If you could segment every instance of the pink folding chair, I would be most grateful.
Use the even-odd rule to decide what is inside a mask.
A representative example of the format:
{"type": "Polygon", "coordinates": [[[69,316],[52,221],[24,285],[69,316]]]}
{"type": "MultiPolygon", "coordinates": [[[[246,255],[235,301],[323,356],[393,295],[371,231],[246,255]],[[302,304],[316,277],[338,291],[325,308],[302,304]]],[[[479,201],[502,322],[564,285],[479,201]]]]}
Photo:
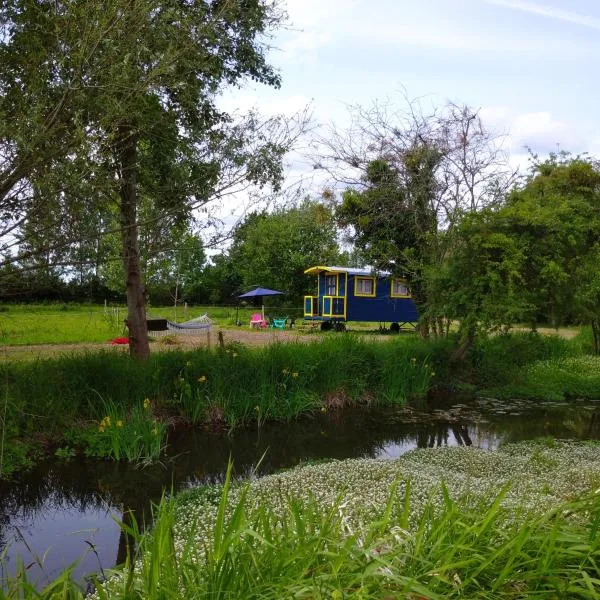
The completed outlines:
{"type": "Polygon", "coordinates": [[[264,319],[261,313],[255,313],[251,315],[250,324],[250,326],[254,328],[266,328],[268,325],[267,321],[264,319]]]}

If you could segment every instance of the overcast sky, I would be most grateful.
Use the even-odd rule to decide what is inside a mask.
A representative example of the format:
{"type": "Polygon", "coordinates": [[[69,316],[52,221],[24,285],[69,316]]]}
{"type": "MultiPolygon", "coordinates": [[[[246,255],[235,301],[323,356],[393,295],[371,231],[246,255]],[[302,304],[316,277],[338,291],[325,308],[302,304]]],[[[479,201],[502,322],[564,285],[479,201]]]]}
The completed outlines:
{"type": "Polygon", "coordinates": [[[255,104],[265,112],[296,109],[312,101],[316,119],[321,122],[344,122],[347,104],[368,104],[377,99],[394,99],[404,87],[410,97],[427,95],[432,102],[441,104],[448,100],[480,108],[487,127],[510,133],[509,146],[513,161],[523,161],[525,144],[542,154],[559,148],[576,152],[587,151],[600,153],[600,84],[598,75],[600,60],[600,0],[286,0],[292,28],[278,33],[270,59],[281,71],[283,84],[280,90],[249,86],[228,93],[223,100],[228,108],[246,109],[255,104]]]}

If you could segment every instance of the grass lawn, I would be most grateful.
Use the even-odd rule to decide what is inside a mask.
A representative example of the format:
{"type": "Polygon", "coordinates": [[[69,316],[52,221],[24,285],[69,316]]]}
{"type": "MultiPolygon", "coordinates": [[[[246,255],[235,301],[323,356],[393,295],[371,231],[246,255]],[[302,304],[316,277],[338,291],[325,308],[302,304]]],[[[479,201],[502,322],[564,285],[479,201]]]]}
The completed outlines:
{"type": "MultiPolygon", "coordinates": [[[[99,305],[55,304],[51,305],[0,305],[0,345],[10,346],[48,344],[70,344],[103,343],[118,336],[126,335],[124,323],[127,314],[125,306],[106,307],[99,305]]],[[[147,317],[163,317],[175,322],[180,322],[200,316],[207,313],[217,327],[239,329],[235,326],[237,317],[242,324],[241,330],[249,331],[248,323],[252,314],[261,310],[255,307],[243,307],[236,311],[236,307],[192,306],[185,312],[183,307],[147,307],[147,317]]],[[[265,307],[265,314],[270,315],[296,317],[300,331],[310,329],[302,327],[301,309],[283,309],[265,307]]],[[[362,333],[378,333],[377,323],[364,323],[348,322],[348,329],[362,333]]],[[[252,330],[259,334],[265,331],[252,330]]]]}
{"type": "MultiPolygon", "coordinates": [[[[57,305],[5,305],[0,312],[0,345],[62,344],[87,343],[103,343],[112,338],[126,334],[123,322],[127,315],[126,308],[122,306],[105,308],[97,305],[55,304],[57,305]]],[[[188,308],[187,317],[182,306],[176,310],[172,307],[149,307],[147,311],[148,317],[163,317],[176,322],[181,322],[207,313],[218,327],[235,327],[236,307],[193,306],[188,308]]],[[[249,322],[251,314],[258,309],[252,308],[239,308],[239,319],[244,324],[249,322]]]]}

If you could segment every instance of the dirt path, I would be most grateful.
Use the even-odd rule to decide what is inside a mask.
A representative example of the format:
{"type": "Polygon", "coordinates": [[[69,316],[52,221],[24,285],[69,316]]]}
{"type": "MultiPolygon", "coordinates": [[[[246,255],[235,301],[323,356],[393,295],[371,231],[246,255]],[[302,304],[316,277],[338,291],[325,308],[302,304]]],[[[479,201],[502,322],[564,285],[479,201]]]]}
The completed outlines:
{"type": "MultiPolygon", "coordinates": [[[[214,328],[208,336],[205,332],[198,335],[185,335],[171,334],[167,337],[155,337],[151,345],[151,352],[182,349],[183,350],[191,350],[199,347],[214,346],[218,343],[218,334],[222,331],[224,343],[237,342],[250,346],[262,346],[276,342],[306,342],[317,341],[324,338],[313,333],[305,333],[283,330],[253,331],[238,329],[228,329],[214,328]]],[[[0,359],[5,358],[11,360],[33,360],[39,358],[47,358],[59,355],[106,350],[118,352],[126,352],[128,348],[126,345],[112,345],[108,343],[72,343],[68,344],[47,344],[12,346],[0,346],[0,359]]]]}
{"type": "MultiPolygon", "coordinates": [[[[194,335],[169,334],[168,338],[155,337],[151,345],[151,351],[182,350],[191,350],[198,347],[215,346],[218,342],[218,334],[222,331],[224,343],[237,342],[250,346],[262,346],[277,342],[315,342],[325,338],[313,332],[291,330],[270,330],[224,329],[216,327],[210,332],[210,337],[205,333],[194,335]]],[[[59,355],[106,350],[118,352],[126,352],[129,347],[122,345],[113,346],[108,343],[71,343],[69,344],[47,344],[12,346],[0,346],[0,359],[15,360],[33,360],[39,358],[48,358],[59,355]]],[[[538,328],[538,332],[543,335],[558,335],[567,339],[571,339],[577,335],[578,330],[573,328],[538,328]]],[[[383,341],[391,338],[365,332],[363,337],[376,341],[383,341]]],[[[514,331],[530,331],[524,328],[515,328],[514,331]]]]}
{"type": "MultiPolygon", "coordinates": [[[[542,335],[546,335],[550,336],[553,335],[565,338],[566,339],[572,339],[577,336],[580,331],[580,328],[574,328],[562,327],[557,329],[549,327],[537,327],[537,332],[542,335]]],[[[514,331],[525,332],[529,332],[532,330],[529,328],[520,327],[516,327],[511,330],[514,331]]]]}

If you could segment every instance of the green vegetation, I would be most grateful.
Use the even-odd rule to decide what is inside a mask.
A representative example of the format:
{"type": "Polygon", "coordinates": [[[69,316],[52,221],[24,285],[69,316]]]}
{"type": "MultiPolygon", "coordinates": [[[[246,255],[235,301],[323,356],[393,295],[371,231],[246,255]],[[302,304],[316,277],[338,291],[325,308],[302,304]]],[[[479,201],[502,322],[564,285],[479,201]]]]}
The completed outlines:
{"type": "MultiPolygon", "coordinates": [[[[447,343],[427,344],[415,337],[391,340],[385,343],[366,343],[355,336],[316,336],[316,343],[274,344],[252,350],[236,343],[212,349],[202,348],[190,352],[174,351],[154,354],[148,362],[132,361],[125,353],[103,352],[62,356],[54,359],[5,363],[0,366],[0,395],[7,400],[6,422],[3,429],[8,446],[43,434],[45,439],[60,446],[76,449],[89,455],[122,459],[156,458],[164,442],[164,422],[172,416],[191,423],[230,427],[268,420],[287,420],[306,412],[339,408],[351,403],[405,403],[410,397],[424,397],[439,371],[447,343]],[[139,407],[146,398],[151,402],[152,412],[139,407]]],[[[11,465],[5,462],[4,473],[11,470],[11,465]]]]}
{"type": "Polygon", "coordinates": [[[342,255],[337,242],[337,231],[330,209],[318,202],[307,199],[297,206],[286,206],[271,212],[252,212],[232,231],[232,244],[228,250],[214,257],[211,265],[207,265],[203,272],[197,274],[197,298],[204,298],[210,302],[229,303],[234,296],[256,284],[287,292],[283,300],[302,307],[302,297],[314,284],[314,278],[304,274],[305,269],[315,264],[345,264],[346,257],[342,255]]]}
{"type": "MultiPolygon", "coordinates": [[[[418,598],[422,599],[461,598],[517,599],[522,598],[599,598],[597,564],[600,559],[600,496],[596,488],[600,477],[600,449],[599,445],[555,443],[510,444],[495,452],[455,447],[414,451],[395,460],[348,460],[308,466],[233,486],[229,474],[223,487],[194,490],[160,503],[152,532],[141,535],[134,524],[126,530],[137,539],[135,554],[98,586],[92,598],[121,599],[184,597],[243,598],[418,598]]],[[[37,596],[28,582],[26,570],[6,584],[3,599],[30,598],[79,598],[83,596],[67,572],[37,596]]]]}
{"type": "MultiPolygon", "coordinates": [[[[25,270],[36,269],[46,281],[61,277],[62,265],[76,263],[79,279],[97,283],[102,267],[110,269],[121,258],[121,287],[127,293],[131,353],[144,359],[149,353],[144,307],[143,268],[139,250],[141,240],[145,247],[145,258],[160,262],[160,254],[183,241],[193,222],[192,212],[237,190],[270,185],[277,189],[283,177],[281,161],[298,133],[298,124],[251,115],[235,119],[215,104],[220,91],[250,80],[278,88],[281,76],[267,61],[266,39],[284,18],[277,4],[259,1],[175,4],[164,10],[152,0],[132,4],[118,0],[101,7],[89,0],[61,7],[43,5],[34,10],[24,1],[16,0],[0,7],[0,19],[8,33],[0,41],[0,75],[3,151],[0,166],[0,243],[18,247],[19,257],[9,256],[0,262],[10,276],[13,262],[25,270]],[[54,31],[59,44],[42,32],[54,31]],[[144,50],[131,53],[134,46],[144,50]]],[[[178,257],[178,246],[169,258],[178,257]]]]}
{"type": "Polygon", "coordinates": [[[79,429],[68,429],[62,440],[68,444],[65,448],[59,448],[58,452],[68,458],[75,454],[74,448],[84,448],[84,454],[91,457],[138,462],[153,461],[159,459],[164,449],[166,441],[167,427],[166,423],[153,416],[151,401],[147,398],[142,402],[135,404],[130,410],[111,402],[103,402],[102,417],[97,417],[97,428],[93,425],[87,428],[79,429]]]}
{"type": "MultiPolygon", "coordinates": [[[[224,90],[248,80],[279,88],[282,76],[269,62],[270,37],[286,19],[280,0],[123,1],[36,2],[11,0],[0,6],[0,115],[0,299],[127,301],[127,309],[64,305],[0,307],[0,345],[102,343],[128,332],[132,360],[121,352],[76,353],[46,360],[4,360],[0,365],[0,478],[34,463],[44,452],[66,461],[78,455],[144,463],[162,458],[170,429],[180,424],[226,429],[359,404],[401,404],[442,387],[487,395],[552,400],[600,396],[600,166],[593,158],[557,153],[541,160],[534,156],[528,176],[517,178],[498,140],[486,130],[477,111],[450,103],[440,108],[409,101],[403,112],[376,102],[370,109],[353,106],[348,132],[333,128],[327,139],[305,140],[322,154],[312,163],[338,181],[318,199],[285,201],[283,162],[307,128],[309,109],[290,117],[228,114],[216,105],[224,90]],[[238,319],[236,308],[148,309],[147,303],[229,302],[254,283],[282,289],[289,296],[272,302],[289,316],[313,283],[302,272],[312,264],[333,262],[385,269],[406,280],[420,315],[420,336],[368,342],[356,336],[313,336],[314,344],[277,344],[253,350],[237,343],[150,355],[147,315],[180,321],[207,312],[217,326],[233,326],[238,319]],[[533,334],[538,323],[585,326],[573,341],[533,334]],[[233,196],[254,208],[226,233],[217,221],[235,221],[221,211],[233,196]],[[511,327],[524,323],[533,333],[509,334],[511,327]],[[218,255],[212,251],[227,238],[232,243],[218,255]],[[339,249],[345,231],[349,252],[339,249]]],[[[232,489],[228,478],[220,498],[209,492],[161,503],[151,536],[130,528],[138,547],[125,569],[97,589],[97,597],[388,598],[599,598],[600,518],[598,446],[511,446],[496,454],[459,450],[410,455],[393,463],[365,461],[311,466],[232,489]]],[[[0,599],[35,597],[25,568],[0,590],[0,599]]],[[[40,595],[49,598],[82,596],[67,573],[40,595]]],[[[255,309],[243,308],[238,321],[246,322],[255,309]]]]}
{"type": "Polygon", "coordinates": [[[600,169],[595,161],[585,158],[559,154],[542,161],[534,160],[528,177],[492,208],[473,213],[463,218],[455,234],[453,255],[432,277],[438,290],[439,310],[460,322],[460,329],[464,338],[472,340],[476,334],[503,329],[518,322],[534,325],[541,320],[555,326],[565,323],[584,323],[590,327],[592,335],[592,352],[600,355],[600,282],[598,271],[600,260],[600,222],[598,210],[600,203],[600,169]]]}
{"type": "Polygon", "coordinates": [[[520,397],[553,400],[580,397],[600,399],[600,371],[597,358],[582,353],[588,342],[586,333],[572,340],[529,333],[495,335],[475,342],[465,359],[457,364],[450,360],[458,342],[455,338],[424,340],[415,336],[386,337],[375,343],[350,334],[317,335],[312,343],[290,343],[251,348],[235,343],[189,351],[174,350],[154,354],[149,361],[140,363],[119,352],[78,353],[45,360],[6,362],[0,367],[0,395],[6,399],[6,419],[3,430],[5,442],[3,474],[27,465],[43,445],[119,460],[157,459],[166,442],[166,423],[176,416],[175,422],[231,428],[250,423],[290,419],[312,411],[339,409],[352,404],[402,404],[412,398],[422,398],[434,387],[499,397],[520,397]],[[111,426],[98,431],[104,418],[109,416],[111,426]],[[152,410],[140,406],[148,398],[152,410]]]}

